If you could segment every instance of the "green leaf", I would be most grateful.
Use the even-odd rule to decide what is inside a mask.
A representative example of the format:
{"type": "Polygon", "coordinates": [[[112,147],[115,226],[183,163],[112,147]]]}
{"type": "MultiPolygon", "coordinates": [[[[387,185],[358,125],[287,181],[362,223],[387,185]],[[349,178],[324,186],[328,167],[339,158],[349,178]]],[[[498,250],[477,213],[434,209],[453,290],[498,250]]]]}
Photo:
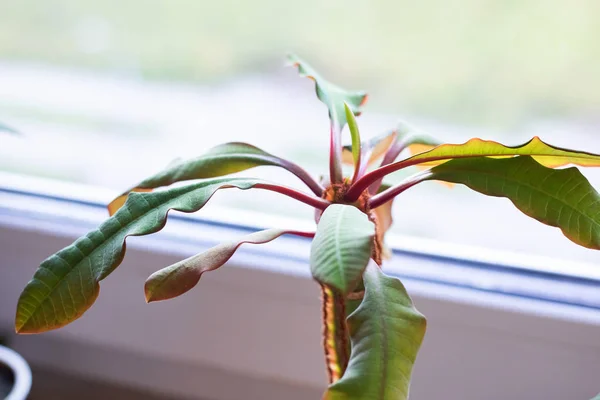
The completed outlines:
{"type": "Polygon", "coordinates": [[[235,173],[259,166],[277,166],[289,170],[309,186],[314,193],[321,197],[323,189],[307,172],[297,165],[291,162],[275,156],[249,144],[237,142],[233,142],[216,146],[203,155],[196,158],[174,162],[158,173],[144,180],[133,188],[125,192],[110,203],[108,207],[111,216],[125,203],[127,196],[130,192],[146,192],[158,187],[167,186],[177,182],[189,180],[211,178],[235,173]]]}
{"type": "Polygon", "coordinates": [[[445,144],[403,160],[383,166],[367,174],[353,184],[346,194],[346,200],[350,202],[355,201],[366,188],[385,176],[389,174],[407,167],[416,165],[431,166],[439,165],[452,159],[475,158],[480,157],[509,158],[517,156],[530,156],[543,166],[553,168],[571,164],[583,166],[600,166],[600,155],[585,152],[570,150],[552,146],[547,144],[537,137],[522,145],[513,147],[506,146],[496,142],[474,138],[463,144],[445,144]]]}
{"type": "Polygon", "coordinates": [[[344,102],[345,112],[351,136],[352,148],[352,154],[354,163],[355,171],[355,177],[358,172],[360,167],[361,159],[361,142],[360,135],[357,123],[352,111],[348,105],[348,104],[344,102]]]}
{"type": "Polygon", "coordinates": [[[579,245],[593,249],[600,249],[600,196],[576,167],[555,170],[543,166],[530,157],[520,156],[515,158],[503,159],[482,158],[456,159],[432,168],[430,179],[463,184],[478,192],[491,196],[509,198],[519,210],[543,223],[560,228],[566,237],[579,245]]]}
{"type": "Polygon", "coordinates": [[[400,280],[385,275],[375,263],[371,262],[367,267],[363,275],[365,295],[361,304],[347,319],[351,340],[351,354],[349,364],[342,378],[329,387],[323,398],[327,400],[407,400],[413,366],[426,331],[426,318],[417,311],[400,280]]]}
{"type": "Polygon", "coordinates": [[[288,55],[289,62],[296,66],[300,75],[312,79],[315,83],[317,97],[328,107],[330,119],[336,128],[341,131],[347,122],[344,103],[347,103],[349,108],[355,116],[359,116],[363,106],[367,99],[367,94],[362,91],[347,91],[327,81],[319,74],[307,63],[295,55],[288,55]]]}
{"type": "Polygon", "coordinates": [[[334,288],[345,294],[351,291],[359,279],[371,256],[375,231],[375,226],[368,218],[368,216],[353,206],[340,204],[331,204],[323,213],[318,225],[316,234],[311,246],[310,264],[313,277],[318,281],[334,288]]]}
{"type": "Polygon", "coordinates": [[[147,302],[165,300],[180,296],[196,286],[204,272],[215,270],[227,262],[241,245],[245,243],[260,244],[269,242],[284,234],[293,234],[312,238],[313,233],[276,229],[269,229],[250,234],[240,239],[220,244],[202,253],[198,254],[153,273],[146,281],[144,289],[147,302]]]}
{"type": "Polygon", "coordinates": [[[224,188],[238,188],[243,190],[251,188],[263,182],[257,179],[237,178],[208,180],[182,187],[151,193],[132,193],[123,207],[99,227],[43,261],[31,280],[24,289],[19,299],[15,324],[17,333],[37,333],[61,327],[77,319],[93,304],[99,293],[99,282],[108,276],[122,261],[125,254],[125,241],[128,236],[139,236],[154,233],[162,229],[166,223],[167,215],[171,209],[188,213],[197,211],[203,207],[217,190],[224,188]]]}

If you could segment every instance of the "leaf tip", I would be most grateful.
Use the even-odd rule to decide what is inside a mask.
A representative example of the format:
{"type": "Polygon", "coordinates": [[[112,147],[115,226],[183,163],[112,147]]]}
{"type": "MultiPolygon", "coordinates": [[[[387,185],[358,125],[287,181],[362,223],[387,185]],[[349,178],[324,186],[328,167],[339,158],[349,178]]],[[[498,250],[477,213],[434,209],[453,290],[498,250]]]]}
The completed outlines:
{"type": "Polygon", "coordinates": [[[28,325],[26,321],[21,321],[19,320],[19,316],[17,313],[17,318],[15,322],[15,333],[20,334],[18,335],[30,334],[41,333],[48,329],[32,329],[32,327],[28,325]]]}
{"type": "Polygon", "coordinates": [[[150,303],[155,302],[161,300],[165,300],[157,298],[156,291],[154,290],[156,285],[155,284],[155,280],[154,278],[155,274],[152,274],[146,281],[144,285],[144,294],[146,303],[150,303]]]}

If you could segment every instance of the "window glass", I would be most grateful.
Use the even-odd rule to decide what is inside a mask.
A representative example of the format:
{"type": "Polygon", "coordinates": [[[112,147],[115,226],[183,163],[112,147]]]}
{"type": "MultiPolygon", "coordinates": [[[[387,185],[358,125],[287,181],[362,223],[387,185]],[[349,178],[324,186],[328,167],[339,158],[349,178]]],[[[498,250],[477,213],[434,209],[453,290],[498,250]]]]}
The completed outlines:
{"type": "MultiPolygon", "coordinates": [[[[516,146],[537,134],[550,143],[600,153],[600,46],[599,1],[583,0],[576,2],[465,0],[450,2],[319,0],[292,1],[112,0],[5,0],[0,3],[0,120],[24,133],[19,137],[3,135],[0,139],[0,170],[110,187],[115,194],[180,157],[192,157],[223,141],[246,141],[306,166],[314,174],[324,173],[327,165],[328,126],[326,109],[314,97],[313,84],[282,65],[287,50],[296,52],[340,85],[369,91],[370,101],[359,123],[363,136],[375,135],[394,126],[400,117],[446,142],[462,142],[475,135],[516,146]]],[[[557,231],[526,218],[505,199],[486,198],[463,187],[450,188],[428,182],[397,198],[394,232],[456,243],[595,262],[596,253],[574,246],[557,231]]],[[[310,219],[311,211],[270,193],[234,193],[230,190],[214,199],[231,206],[310,219]]],[[[256,172],[271,179],[302,187],[284,172],[266,168],[256,172]]],[[[600,187],[599,175],[592,171],[585,173],[600,187]]]]}

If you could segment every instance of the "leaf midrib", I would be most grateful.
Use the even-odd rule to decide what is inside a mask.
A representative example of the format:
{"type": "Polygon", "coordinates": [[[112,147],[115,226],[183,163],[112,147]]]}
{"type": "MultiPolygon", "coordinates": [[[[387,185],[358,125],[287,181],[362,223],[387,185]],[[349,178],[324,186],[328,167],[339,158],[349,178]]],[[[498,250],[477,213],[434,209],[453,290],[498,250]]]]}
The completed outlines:
{"type": "MultiPolygon", "coordinates": [[[[100,249],[102,249],[116,236],[135,222],[145,217],[157,208],[163,206],[168,203],[176,200],[198,189],[204,189],[211,185],[209,185],[202,187],[197,187],[189,191],[187,191],[173,198],[169,198],[165,201],[155,206],[150,206],[150,203],[143,197],[146,202],[151,208],[138,217],[133,219],[128,223],[124,225],[116,217],[115,219],[121,227],[112,235],[108,239],[104,239],[101,244],[97,246],[90,252],[79,260],[56,284],[51,287],[51,290],[41,301],[37,300],[38,304],[20,327],[24,327],[30,321],[32,316],[37,313],[40,308],[55,292],[60,285],[65,282],[73,271],[77,270],[84,261],[87,260],[100,249]]],[[[93,271],[97,273],[93,276],[95,285],[100,281],[98,280],[97,271],[93,271]]],[[[73,244],[82,254],[85,254],[79,247],[73,244]]],[[[127,239],[126,238],[133,235],[125,235],[123,242],[127,239]]],[[[172,209],[179,211],[175,208],[168,208],[167,213],[172,209]]],[[[100,227],[96,231],[101,232],[100,227]]],[[[140,196],[144,196],[141,193],[140,196]]]]}
{"type": "Polygon", "coordinates": [[[346,288],[347,286],[346,277],[344,273],[341,251],[340,230],[342,220],[343,222],[342,214],[345,212],[346,208],[345,207],[341,208],[339,213],[334,233],[334,239],[336,256],[337,262],[338,272],[343,283],[342,287],[346,288]]]}

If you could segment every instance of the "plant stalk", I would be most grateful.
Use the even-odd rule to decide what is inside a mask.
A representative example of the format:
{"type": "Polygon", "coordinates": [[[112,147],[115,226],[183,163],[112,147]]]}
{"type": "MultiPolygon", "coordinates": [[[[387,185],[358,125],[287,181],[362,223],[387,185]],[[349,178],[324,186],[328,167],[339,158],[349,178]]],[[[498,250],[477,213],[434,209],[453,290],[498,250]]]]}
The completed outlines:
{"type": "Polygon", "coordinates": [[[254,185],[254,188],[267,190],[280,193],[316,208],[321,210],[325,210],[331,203],[321,198],[319,198],[303,193],[291,188],[274,184],[260,183],[254,185]]]}
{"type": "Polygon", "coordinates": [[[333,384],[342,377],[347,367],[350,355],[350,346],[348,330],[346,322],[346,313],[345,300],[342,294],[323,284],[320,284],[322,292],[323,345],[327,370],[329,378],[329,384],[333,384]]]}
{"type": "Polygon", "coordinates": [[[332,184],[341,183],[343,180],[342,166],[341,159],[341,128],[335,123],[333,117],[330,127],[330,163],[329,167],[330,171],[330,181],[332,184]]]}
{"type": "Polygon", "coordinates": [[[286,169],[295,175],[303,182],[304,182],[307,186],[316,196],[321,197],[325,189],[322,185],[317,182],[307,171],[298,165],[290,161],[283,160],[283,165],[285,169],[286,169]]]}
{"type": "Polygon", "coordinates": [[[396,196],[415,185],[426,180],[431,178],[432,174],[430,170],[427,170],[413,175],[403,181],[397,185],[393,186],[386,190],[374,196],[369,199],[369,205],[371,209],[376,208],[384,204],[392,199],[396,196]]]}

